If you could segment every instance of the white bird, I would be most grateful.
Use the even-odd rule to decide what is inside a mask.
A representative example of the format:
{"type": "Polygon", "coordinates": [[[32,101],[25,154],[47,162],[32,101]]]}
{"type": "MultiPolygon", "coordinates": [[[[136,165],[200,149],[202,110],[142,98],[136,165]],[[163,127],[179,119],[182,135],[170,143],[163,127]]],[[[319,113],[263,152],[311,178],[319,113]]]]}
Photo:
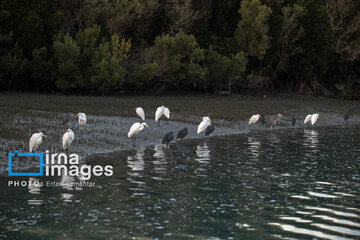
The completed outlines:
{"type": "Polygon", "coordinates": [[[42,142],[43,141],[43,137],[46,138],[47,138],[47,136],[41,132],[37,133],[34,133],[31,137],[29,141],[29,151],[32,152],[36,150],[42,142]]]}
{"type": "Polygon", "coordinates": [[[136,114],[143,120],[141,121],[145,121],[145,113],[143,109],[144,108],[138,107],[136,109],[136,114]]]}
{"type": "Polygon", "coordinates": [[[62,143],[63,149],[67,151],[68,153],[68,149],[71,144],[74,140],[75,136],[74,137],[74,132],[70,129],[68,129],[64,134],[62,138],[62,143]]]}
{"type": "Polygon", "coordinates": [[[317,121],[320,116],[320,114],[316,113],[312,115],[311,118],[311,124],[314,125],[317,121]]]}
{"type": "Polygon", "coordinates": [[[261,117],[261,115],[259,114],[255,114],[257,115],[254,115],[250,118],[249,123],[250,126],[256,123],[261,117]]]}
{"type": "Polygon", "coordinates": [[[209,117],[205,116],[203,116],[202,118],[201,116],[202,122],[198,125],[197,134],[201,134],[200,133],[205,131],[207,127],[211,125],[211,121],[209,117]]]}
{"type": "Polygon", "coordinates": [[[161,117],[164,113],[164,108],[166,107],[162,106],[160,107],[158,107],[155,114],[155,121],[159,122],[158,123],[158,126],[160,126],[160,121],[159,121],[161,117]]]}
{"type": "Polygon", "coordinates": [[[138,133],[144,129],[144,127],[150,128],[145,122],[141,123],[137,122],[133,124],[130,129],[128,133],[128,137],[133,139],[133,145],[135,148],[135,140],[138,133]]]}
{"type": "Polygon", "coordinates": [[[86,126],[86,124],[87,118],[85,113],[79,113],[75,115],[75,118],[78,118],[78,122],[80,129],[80,130],[84,130],[86,126]]]}
{"type": "Polygon", "coordinates": [[[304,122],[304,124],[306,124],[311,120],[312,116],[312,114],[308,114],[305,119],[304,122]]]}
{"type": "Polygon", "coordinates": [[[168,124],[170,117],[170,112],[169,108],[165,107],[164,106],[164,111],[163,115],[168,119],[166,121],[165,119],[165,124],[168,124]]]}

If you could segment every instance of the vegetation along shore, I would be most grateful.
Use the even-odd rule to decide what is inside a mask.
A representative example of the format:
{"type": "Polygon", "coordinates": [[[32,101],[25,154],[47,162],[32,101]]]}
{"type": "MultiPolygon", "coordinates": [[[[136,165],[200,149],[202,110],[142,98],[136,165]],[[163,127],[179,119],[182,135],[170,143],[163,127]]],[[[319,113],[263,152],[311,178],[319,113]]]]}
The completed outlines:
{"type": "Polygon", "coordinates": [[[148,94],[163,94],[170,90],[176,90],[204,92],[230,91],[234,93],[251,93],[266,90],[285,90],[299,93],[341,97],[348,99],[360,99],[360,66],[359,62],[360,48],[360,2],[356,0],[341,1],[337,0],[320,1],[316,0],[299,1],[245,0],[217,1],[201,0],[197,1],[187,0],[178,1],[168,0],[130,1],[126,0],[114,1],[64,1],[41,0],[37,1],[3,1],[0,6],[0,90],[41,92],[45,93],[104,94],[118,95],[123,93],[148,94]]]}

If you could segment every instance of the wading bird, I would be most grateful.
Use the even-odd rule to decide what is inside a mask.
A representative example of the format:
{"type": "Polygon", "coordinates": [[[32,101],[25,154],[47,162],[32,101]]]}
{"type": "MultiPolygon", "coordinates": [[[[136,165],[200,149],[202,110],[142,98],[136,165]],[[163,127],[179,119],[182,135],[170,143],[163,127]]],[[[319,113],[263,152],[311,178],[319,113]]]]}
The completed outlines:
{"type": "Polygon", "coordinates": [[[170,117],[170,112],[169,108],[165,107],[164,106],[164,110],[163,115],[166,117],[165,121],[165,125],[166,123],[168,126],[170,117]]]}
{"type": "Polygon", "coordinates": [[[259,120],[261,121],[262,125],[265,125],[266,122],[265,115],[260,113],[259,116],[260,114],[260,119],[259,120]]]}
{"type": "Polygon", "coordinates": [[[70,112],[66,113],[64,113],[61,118],[62,124],[64,125],[68,125],[69,122],[73,119],[74,115],[70,112]]]}
{"type": "Polygon", "coordinates": [[[276,116],[270,118],[271,128],[275,126],[276,126],[277,122],[281,120],[283,117],[283,115],[282,114],[279,114],[275,115],[276,116]]]}
{"type": "Polygon", "coordinates": [[[186,135],[187,137],[188,131],[188,130],[189,129],[185,128],[181,130],[180,130],[177,135],[177,139],[181,139],[182,140],[186,135]]]}
{"type": "Polygon", "coordinates": [[[167,149],[169,147],[169,143],[174,139],[174,135],[173,131],[171,131],[164,135],[162,142],[162,144],[166,144],[167,149]]]}
{"type": "Polygon", "coordinates": [[[71,144],[74,140],[75,136],[74,137],[74,133],[71,129],[67,129],[62,138],[62,144],[64,151],[65,149],[68,154],[68,149],[71,144]]]}
{"type": "Polygon", "coordinates": [[[140,117],[141,121],[145,121],[145,113],[143,109],[144,108],[138,107],[134,110],[136,110],[136,114],[140,117]]]}
{"type": "Polygon", "coordinates": [[[312,115],[313,114],[308,114],[305,119],[304,122],[304,124],[308,124],[306,123],[310,122],[312,115]]]}
{"type": "Polygon", "coordinates": [[[291,121],[292,125],[295,125],[296,123],[296,118],[295,114],[292,114],[291,121]]]}
{"type": "Polygon", "coordinates": [[[350,115],[351,112],[355,110],[355,108],[357,107],[353,106],[344,114],[344,120],[347,121],[349,119],[350,115]]]}
{"type": "Polygon", "coordinates": [[[200,133],[205,131],[207,127],[211,125],[211,121],[209,117],[205,116],[203,116],[202,118],[201,116],[202,122],[198,125],[197,134],[201,134],[200,133]]]}
{"type": "Polygon", "coordinates": [[[133,142],[133,146],[135,147],[135,143],[136,137],[140,131],[141,131],[145,128],[144,127],[150,128],[145,122],[141,123],[137,122],[133,124],[130,129],[128,133],[128,137],[131,138],[132,138],[133,142]]]}
{"type": "Polygon", "coordinates": [[[317,121],[320,116],[320,114],[316,113],[312,115],[311,118],[311,124],[314,125],[317,121]]]}
{"type": "Polygon", "coordinates": [[[164,108],[166,107],[162,106],[160,107],[158,107],[155,113],[155,121],[158,122],[158,126],[160,126],[160,119],[161,117],[164,113],[164,108]]]}
{"type": "Polygon", "coordinates": [[[79,113],[75,115],[75,118],[78,118],[78,122],[80,130],[84,130],[86,126],[87,118],[85,113],[79,113]]]}
{"type": "Polygon", "coordinates": [[[205,136],[209,136],[215,129],[215,126],[213,125],[208,126],[205,130],[205,136]]]}
{"type": "Polygon", "coordinates": [[[254,124],[260,119],[264,118],[265,117],[259,114],[255,114],[257,115],[253,115],[250,119],[248,124],[250,125],[250,128],[251,130],[251,126],[254,124]]]}
{"type": "Polygon", "coordinates": [[[29,151],[31,152],[36,151],[36,150],[42,142],[43,141],[43,137],[46,138],[47,138],[47,136],[41,132],[37,133],[34,133],[31,137],[29,141],[29,151]]]}

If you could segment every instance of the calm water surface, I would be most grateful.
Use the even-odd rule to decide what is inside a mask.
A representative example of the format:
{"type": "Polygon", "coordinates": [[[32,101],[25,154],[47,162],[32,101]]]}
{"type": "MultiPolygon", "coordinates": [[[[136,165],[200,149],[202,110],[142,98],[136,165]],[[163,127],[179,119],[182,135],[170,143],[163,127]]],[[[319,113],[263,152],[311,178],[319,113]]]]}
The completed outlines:
{"type": "MultiPolygon", "coordinates": [[[[7,182],[10,178],[1,176],[0,215],[0,238],[19,239],[127,239],[131,238],[150,239],[310,239],[360,239],[360,144],[359,126],[266,131],[227,137],[217,137],[205,140],[185,140],[171,145],[169,150],[160,145],[103,155],[92,156],[87,159],[89,164],[114,165],[114,175],[110,177],[94,177],[95,187],[8,187],[7,182]]],[[[79,182],[78,178],[62,177],[57,178],[38,178],[38,180],[74,181],[79,182]]],[[[19,180],[29,179],[24,177],[19,180]]]]}

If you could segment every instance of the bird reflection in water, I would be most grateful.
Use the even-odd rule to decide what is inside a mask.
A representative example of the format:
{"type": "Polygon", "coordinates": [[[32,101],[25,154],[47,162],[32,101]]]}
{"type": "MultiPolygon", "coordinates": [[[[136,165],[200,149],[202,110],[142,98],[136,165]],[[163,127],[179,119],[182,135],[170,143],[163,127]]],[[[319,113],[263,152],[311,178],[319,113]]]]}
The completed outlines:
{"type": "Polygon", "coordinates": [[[28,192],[31,194],[40,194],[41,190],[41,181],[39,179],[32,177],[30,177],[29,180],[28,188],[28,192]]]}
{"type": "MultiPolygon", "coordinates": [[[[163,150],[163,145],[161,144],[156,144],[154,145],[154,149],[155,153],[152,155],[157,159],[153,161],[153,162],[155,166],[154,169],[155,173],[163,174],[167,174],[167,165],[166,156],[163,150]]],[[[158,180],[165,180],[163,177],[155,176],[154,175],[153,179],[158,180]]]]}
{"type": "Polygon", "coordinates": [[[157,158],[155,159],[165,160],[165,155],[164,153],[162,144],[155,144],[154,147],[155,154],[154,152],[153,157],[157,158]]]}
{"type": "Polygon", "coordinates": [[[138,150],[137,148],[136,154],[132,156],[128,156],[127,159],[127,163],[132,172],[128,173],[129,174],[134,176],[138,176],[140,174],[136,171],[143,171],[144,169],[144,154],[145,148],[139,148],[138,150]]]}
{"type": "Polygon", "coordinates": [[[304,144],[304,146],[309,148],[312,152],[318,152],[318,143],[319,143],[318,139],[318,135],[319,135],[318,131],[313,129],[309,130],[308,129],[304,129],[304,136],[305,140],[303,144],[304,144]]]}
{"type": "Polygon", "coordinates": [[[133,196],[140,196],[145,195],[144,188],[145,183],[142,177],[144,176],[140,173],[144,170],[144,162],[145,148],[140,148],[136,151],[135,155],[127,156],[127,164],[130,169],[127,173],[130,177],[126,179],[131,183],[136,185],[131,185],[131,189],[130,187],[129,190],[133,191],[133,196]]]}
{"type": "Polygon", "coordinates": [[[249,143],[248,149],[251,154],[252,154],[253,158],[257,160],[259,157],[260,156],[261,144],[256,138],[249,136],[248,137],[248,145],[249,143]]]}
{"type": "Polygon", "coordinates": [[[196,153],[196,157],[195,160],[200,163],[203,163],[208,164],[210,159],[210,150],[207,144],[207,142],[203,142],[202,144],[197,145],[196,153]]]}

